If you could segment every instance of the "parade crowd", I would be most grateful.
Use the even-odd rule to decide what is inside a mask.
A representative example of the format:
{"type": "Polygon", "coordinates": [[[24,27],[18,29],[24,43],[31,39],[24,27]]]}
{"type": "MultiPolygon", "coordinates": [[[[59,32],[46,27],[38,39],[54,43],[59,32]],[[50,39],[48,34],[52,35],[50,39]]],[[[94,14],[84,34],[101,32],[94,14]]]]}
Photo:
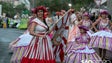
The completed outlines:
{"type": "Polygon", "coordinates": [[[23,28],[22,27],[26,29],[28,27],[26,25],[28,21],[28,17],[29,17],[27,13],[26,15],[24,14],[20,15],[19,13],[15,14],[14,17],[12,17],[5,13],[2,13],[4,14],[0,16],[0,28],[5,28],[3,29],[8,28],[21,28],[19,27],[23,28]],[[24,25],[23,26],[23,24],[24,24],[24,25]]]}
{"type": "Polygon", "coordinates": [[[11,63],[103,63],[103,60],[106,60],[106,56],[105,58],[106,52],[107,50],[112,51],[112,45],[111,47],[112,41],[112,26],[111,17],[108,12],[107,10],[103,10],[96,14],[95,12],[93,13],[91,13],[87,11],[76,11],[75,9],[63,10],[57,11],[52,17],[48,9],[45,8],[47,7],[42,6],[38,6],[38,7],[31,9],[32,14],[28,20],[27,26],[27,30],[21,35],[16,39],[9,44],[9,48],[13,54],[12,55],[10,62],[11,63]],[[100,54],[96,53],[97,52],[93,49],[95,48],[98,48],[100,54]]]}

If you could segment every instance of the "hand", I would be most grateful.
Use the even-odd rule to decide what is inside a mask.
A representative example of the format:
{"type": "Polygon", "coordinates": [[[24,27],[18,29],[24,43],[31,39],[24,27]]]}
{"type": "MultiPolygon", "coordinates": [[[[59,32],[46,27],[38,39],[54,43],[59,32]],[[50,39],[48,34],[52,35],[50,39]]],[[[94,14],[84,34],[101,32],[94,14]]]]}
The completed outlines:
{"type": "Polygon", "coordinates": [[[60,42],[55,42],[53,43],[55,46],[59,46],[60,44],[60,42]]]}
{"type": "Polygon", "coordinates": [[[97,33],[99,30],[96,30],[97,33]]]}
{"type": "Polygon", "coordinates": [[[46,34],[49,34],[53,31],[47,31],[46,34]]]}
{"type": "Polygon", "coordinates": [[[53,45],[57,46],[61,44],[60,41],[56,41],[54,38],[53,43],[53,45]]]}
{"type": "Polygon", "coordinates": [[[14,41],[9,44],[9,48],[11,48],[15,43],[16,45],[16,40],[14,41]]]}
{"type": "Polygon", "coordinates": [[[96,32],[100,31],[96,29],[95,29],[96,32]]]}
{"type": "Polygon", "coordinates": [[[61,28],[65,28],[65,25],[67,24],[62,24],[61,28]]]}

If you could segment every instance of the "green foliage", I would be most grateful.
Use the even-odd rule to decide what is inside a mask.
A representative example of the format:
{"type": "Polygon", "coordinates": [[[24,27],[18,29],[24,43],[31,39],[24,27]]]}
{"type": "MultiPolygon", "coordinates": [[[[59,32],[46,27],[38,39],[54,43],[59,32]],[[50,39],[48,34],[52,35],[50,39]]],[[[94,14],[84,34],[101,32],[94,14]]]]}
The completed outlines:
{"type": "Polygon", "coordinates": [[[49,7],[51,11],[58,11],[62,9],[68,10],[69,8],[68,4],[71,3],[72,4],[72,8],[77,9],[75,10],[79,10],[82,6],[83,7],[87,8],[90,4],[94,2],[94,0],[40,0],[36,1],[37,3],[36,2],[37,5],[35,6],[45,5],[43,6],[49,7]]]}
{"type": "Polygon", "coordinates": [[[21,14],[23,10],[25,10],[26,9],[24,4],[19,5],[14,8],[14,5],[12,3],[6,2],[2,2],[1,0],[0,4],[2,5],[2,13],[6,13],[8,17],[12,17],[13,19],[13,17],[16,13],[20,13],[21,14]]]}
{"type": "Polygon", "coordinates": [[[27,25],[28,19],[24,18],[22,18],[19,26],[18,29],[27,29],[27,25]]]}
{"type": "Polygon", "coordinates": [[[2,6],[2,13],[6,13],[7,15],[7,16],[11,17],[11,14],[12,16],[15,12],[13,9],[13,5],[10,3],[4,2],[0,2],[0,3],[2,6]]]}
{"type": "Polygon", "coordinates": [[[19,13],[22,13],[22,11],[26,10],[25,5],[23,4],[21,4],[15,7],[15,11],[19,13]]]}
{"type": "Polygon", "coordinates": [[[73,3],[73,8],[77,9],[75,10],[80,10],[81,7],[85,7],[87,9],[88,6],[92,3],[94,3],[94,0],[71,0],[72,5],[73,3]]]}
{"type": "Polygon", "coordinates": [[[54,1],[50,1],[52,2],[50,8],[53,10],[58,11],[62,9],[66,9],[65,10],[69,9],[68,4],[66,1],[67,0],[60,0],[62,1],[58,0],[52,0],[54,1]]]}
{"type": "MultiPolygon", "coordinates": [[[[87,8],[90,4],[91,2],[92,4],[94,0],[33,0],[35,1],[34,4],[35,2],[35,7],[38,6],[43,5],[50,8],[48,9],[51,11],[60,11],[62,9],[68,10],[69,8],[68,4],[71,3],[72,3],[72,8],[77,9],[75,10],[79,10],[82,6],[83,7],[87,8]]],[[[2,12],[8,14],[9,17],[13,17],[16,13],[20,13],[20,15],[23,11],[28,10],[26,9],[24,4],[19,5],[14,8],[13,4],[8,2],[0,2],[0,3],[2,6],[2,12]]],[[[33,4],[32,3],[32,5],[33,5],[33,4]]]]}
{"type": "Polygon", "coordinates": [[[65,0],[38,0],[36,4],[38,4],[35,6],[39,6],[42,5],[48,7],[49,7],[50,11],[61,11],[59,10],[63,9],[67,10],[69,8],[68,5],[67,1],[65,0]]]}

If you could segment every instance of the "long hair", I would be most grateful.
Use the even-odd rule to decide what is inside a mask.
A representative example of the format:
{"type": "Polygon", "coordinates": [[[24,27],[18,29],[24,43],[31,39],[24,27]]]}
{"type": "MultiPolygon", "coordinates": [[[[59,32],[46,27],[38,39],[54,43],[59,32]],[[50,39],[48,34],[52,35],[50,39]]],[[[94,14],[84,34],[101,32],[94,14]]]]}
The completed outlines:
{"type": "Polygon", "coordinates": [[[43,19],[43,23],[48,27],[47,30],[48,32],[49,28],[49,27],[47,23],[46,24],[46,19],[43,19]]]}

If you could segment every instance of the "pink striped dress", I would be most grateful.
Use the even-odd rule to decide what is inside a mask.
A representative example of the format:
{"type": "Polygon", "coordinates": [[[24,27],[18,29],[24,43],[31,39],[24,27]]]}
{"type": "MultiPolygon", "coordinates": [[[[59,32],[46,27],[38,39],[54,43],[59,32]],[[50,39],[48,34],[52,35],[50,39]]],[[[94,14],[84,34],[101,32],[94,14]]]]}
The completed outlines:
{"type": "MultiPolygon", "coordinates": [[[[46,37],[42,37],[38,36],[39,37],[34,36],[33,39],[32,38],[30,45],[29,43],[29,47],[28,45],[25,52],[25,54],[22,59],[21,63],[55,63],[55,61],[52,48],[52,43],[48,35],[44,36],[46,37]]],[[[39,20],[39,19],[36,18],[32,21],[38,24],[35,28],[35,33],[39,34],[43,34],[41,35],[46,34],[47,28],[48,28],[44,23],[39,20]]]]}
{"type": "Polygon", "coordinates": [[[106,49],[112,51],[112,45],[111,47],[112,41],[112,33],[110,29],[109,28],[109,22],[108,18],[106,23],[103,22],[103,20],[102,18],[99,22],[98,29],[99,27],[99,31],[91,35],[92,37],[91,36],[90,46],[97,48],[101,48],[106,49]]]}
{"type": "Polygon", "coordinates": [[[65,62],[63,63],[90,63],[88,62],[95,63],[100,63],[102,60],[101,59],[95,51],[96,50],[92,49],[89,45],[88,47],[90,37],[86,34],[81,34],[79,37],[75,38],[74,38],[76,42],[72,43],[71,47],[73,48],[70,48],[69,52],[67,52],[65,58],[65,62]]]}

